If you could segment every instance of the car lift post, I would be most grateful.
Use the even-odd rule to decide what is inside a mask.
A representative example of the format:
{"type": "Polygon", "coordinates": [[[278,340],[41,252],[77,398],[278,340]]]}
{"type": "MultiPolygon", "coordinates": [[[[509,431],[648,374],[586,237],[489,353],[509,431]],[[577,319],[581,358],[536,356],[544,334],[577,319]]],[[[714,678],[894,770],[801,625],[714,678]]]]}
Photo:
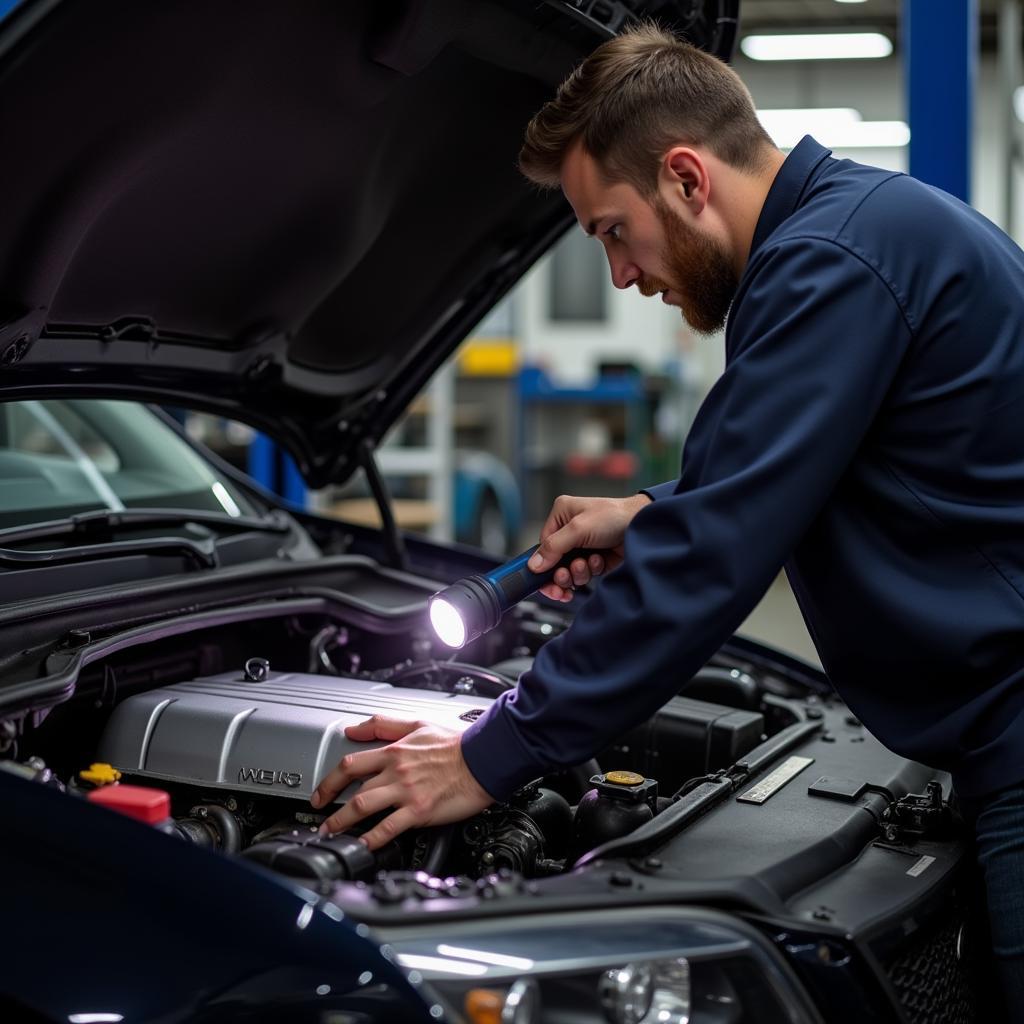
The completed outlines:
{"type": "Polygon", "coordinates": [[[965,202],[970,202],[972,103],[978,63],[978,21],[977,0],[904,0],[902,23],[908,116],[910,130],[909,171],[912,176],[943,189],[965,202]]]}
{"type": "Polygon", "coordinates": [[[256,433],[253,437],[248,450],[248,473],[253,479],[297,507],[305,508],[307,503],[307,494],[304,482],[292,458],[279,446],[262,433],[256,433]]]}

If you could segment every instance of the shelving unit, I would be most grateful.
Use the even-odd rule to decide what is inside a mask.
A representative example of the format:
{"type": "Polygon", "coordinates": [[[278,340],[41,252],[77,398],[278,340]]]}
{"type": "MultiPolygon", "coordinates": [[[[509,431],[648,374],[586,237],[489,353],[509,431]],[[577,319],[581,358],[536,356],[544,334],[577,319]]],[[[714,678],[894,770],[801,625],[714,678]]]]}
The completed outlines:
{"type": "Polygon", "coordinates": [[[528,520],[542,519],[547,515],[549,496],[564,491],[613,495],[631,493],[646,480],[645,442],[650,428],[649,400],[643,377],[639,373],[600,377],[591,387],[556,386],[541,368],[525,365],[519,373],[519,481],[528,520]],[[548,474],[547,486],[534,487],[538,474],[548,474]],[[594,434],[603,431],[607,438],[593,437],[587,447],[587,430],[594,434]]]}

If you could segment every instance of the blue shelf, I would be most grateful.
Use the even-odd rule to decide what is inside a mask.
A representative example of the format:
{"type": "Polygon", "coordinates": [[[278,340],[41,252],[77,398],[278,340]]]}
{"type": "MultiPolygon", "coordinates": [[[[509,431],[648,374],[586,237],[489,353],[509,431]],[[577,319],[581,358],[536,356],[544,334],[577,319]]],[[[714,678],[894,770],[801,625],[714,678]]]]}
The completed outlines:
{"type": "Polygon", "coordinates": [[[645,397],[643,379],[639,374],[627,376],[599,377],[594,385],[589,387],[560,387],[553,384],[548,376],[541,368],[533,366],[523,366],[520,371],[518,381],[520,399],[524,401],[539,401],[555,403],[583,403],[643,401],[645,397]]]}

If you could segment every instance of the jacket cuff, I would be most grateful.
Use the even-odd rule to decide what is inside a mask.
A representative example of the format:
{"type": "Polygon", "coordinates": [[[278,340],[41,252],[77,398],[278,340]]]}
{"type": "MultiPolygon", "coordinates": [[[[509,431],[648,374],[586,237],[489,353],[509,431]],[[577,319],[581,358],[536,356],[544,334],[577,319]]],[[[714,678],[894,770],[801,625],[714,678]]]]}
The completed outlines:
{"type": "Polygon", "coordinates": [[[543,775],[547,769],[527,750],[511,720],[512,716],[504,707],[504,700],[500,699],[462,734],[461,749],[465,763],[477,781],[496,801],[503,802],[517,789],[543,775]]]}
{"type": "Polygon", "coordinates": [[[656,501],[660,498],[668,497],[674,494],[678,484],[678,480],[673,480],[641,489],[639,493],[643,493],[652,499],[652,501],[656,501]]]}

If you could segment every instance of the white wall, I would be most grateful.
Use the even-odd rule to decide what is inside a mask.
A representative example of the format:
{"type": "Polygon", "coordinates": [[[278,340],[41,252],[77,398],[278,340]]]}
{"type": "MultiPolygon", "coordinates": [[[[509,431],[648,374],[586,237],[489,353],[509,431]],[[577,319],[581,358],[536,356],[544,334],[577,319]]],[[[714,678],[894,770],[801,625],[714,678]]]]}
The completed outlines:
{"type": "MultiPolygon", "coordinates": [[[[677,312],[664,306],[659,297],[645,299],[634,288],[622,293],[609,284],[608,319],[605,324],[552,322],[548,317],[550,277],[548,266],[550,259],[546,258],[538,263],[520,285],[517,321],[523,362],[544,366],[557,382],[566,386],[584,386],[593,383],[599,361],[631,361],[648,371],[660,370],[665,362],[677,356],[682,333],[688,334],[677,312]]],[[[600,242],[594,238],[589,244],[600,247],[600,242]]]]}

